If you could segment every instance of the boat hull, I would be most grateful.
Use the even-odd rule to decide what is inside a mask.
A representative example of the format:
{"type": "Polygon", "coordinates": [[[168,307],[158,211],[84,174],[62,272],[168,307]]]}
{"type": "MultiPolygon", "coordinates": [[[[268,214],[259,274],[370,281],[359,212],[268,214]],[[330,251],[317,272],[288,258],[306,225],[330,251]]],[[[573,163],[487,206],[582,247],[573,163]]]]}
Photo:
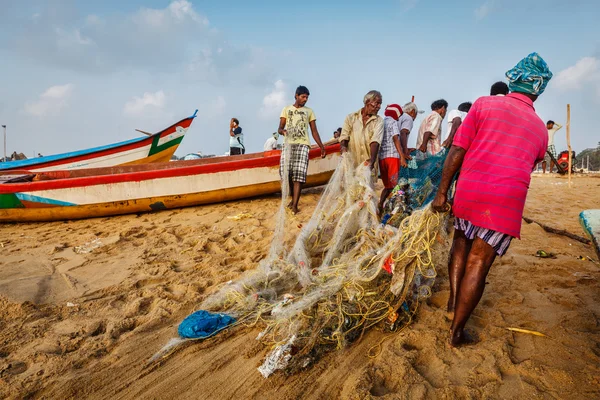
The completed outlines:
{"type": "Polygon", "coordinates": [[[43,172],[63,170],[72,170],[92,168],[110,167],[120,165],[131,165],[169,161],[178,147],[196,115],[186,118],[155,134],[105,146],[62,154],[18,161],[0,162],[0,171],[6,171],[25,170],[31,172],[43,172]]]}
{"type": "MultiPolygon", "coordinates": [[[[279,163],[279,153],[270,155],[261,154],[253,158],[243,155],[239,161],[234,157],[228,157],[232,161],[213,163],[182,162],[182,167],[173,167],[172,162],[168,168],[110,175],[95,176],[24,183],[0,185],[0,222],[9,222],[66,220],[148,212],[229,201],[280,192],[279,163]]],[[[339,145],[327,147],[328,154],[325,159],[320,158],[320,149],[311,149],[308,175],[305,187],[321,186],[328,182],[340,160],[339,145]]]]}

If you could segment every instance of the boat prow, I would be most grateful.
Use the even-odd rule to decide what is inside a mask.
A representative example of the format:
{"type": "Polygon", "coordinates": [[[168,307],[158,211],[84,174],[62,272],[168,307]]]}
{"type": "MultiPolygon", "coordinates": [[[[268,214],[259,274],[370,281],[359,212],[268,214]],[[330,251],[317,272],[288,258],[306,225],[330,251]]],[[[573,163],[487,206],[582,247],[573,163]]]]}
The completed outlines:
{"type": "Polygon", "coordinates": [[[0,162],[0,171],[26,170],[30,172],[39,172],[61,170],[69,170],[89,168],[108,167],[119,165],[125,165],[160,162],[168,162],[172,157],[197,114],[197,109],[194,114],[154,134],[104,146],[77,151],[42,157],[16,161],[0,162]]]}

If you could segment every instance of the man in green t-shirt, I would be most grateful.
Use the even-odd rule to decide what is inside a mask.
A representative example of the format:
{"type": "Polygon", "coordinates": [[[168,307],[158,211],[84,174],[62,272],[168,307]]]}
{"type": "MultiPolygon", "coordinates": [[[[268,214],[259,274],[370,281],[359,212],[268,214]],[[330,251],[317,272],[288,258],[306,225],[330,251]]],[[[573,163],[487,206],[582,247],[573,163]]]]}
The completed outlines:
{"type": "Polygon", "coordinates": [[[308,100],[310,93],[308,89],[304,86],[300,86],[296,89],[295,96],[295,104],[285,107],[281,113],[278,133],[285,136],[284,147],[281,155],[280,168],[280,172],[282,179],[287,179],[284,176],[284,169],[287,165],[292,200],[288,206],[294,214],[299,212],[298,205],[302,186],[306,181],[309,160],[310,140],[308,133],[309,126],[315,141],[321,150],[321,156],[323,159],[326,155],[324,146],[321,141],[316,124],[316,118],[312,110],[305,106],[308,100]],[[289,152],[289,161],[285,158],[286,151],[289,152]]]}

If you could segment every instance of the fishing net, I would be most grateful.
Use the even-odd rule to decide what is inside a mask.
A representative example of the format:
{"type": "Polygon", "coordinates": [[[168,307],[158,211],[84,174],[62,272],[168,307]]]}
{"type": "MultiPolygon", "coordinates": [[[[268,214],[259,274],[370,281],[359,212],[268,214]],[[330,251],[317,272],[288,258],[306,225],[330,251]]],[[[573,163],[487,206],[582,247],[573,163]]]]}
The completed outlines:
{"type": "MultiPolygon", "coordinates": [[[[263,329],[257,338],[272,347],[259,371],[266,377],[278,369],[292,373],[313,363],[325,352],[342,348],[361,338],[367,330],[376,326],[388,331],[396,331],[410,323],[420,301],[430,296],[436,273],[435,265],[442,257],[443,242],[440,238],[445,232],[446,215],[433,212],[429,205],[440,179],[445,154],[414,157],[408,172],[405,168],[393,195],[386,204],[383,222],[377,215],[378,196],[374,188],[372,172],[367,164],[357,164],[350,153],[345,154],[323,192],[311,218],[302,228],[294,243],[286,248],[284,239],[288,219],[285,206],[289,192],[288,179],[282,179],[282,198],[271,248],[268,255],[257,267],[205,299],[199,309],[225,313],[237,319],[234,325],[259,326],[263,329]]],[[[283,177],[289,172],[284,166],[283,177]]]]}

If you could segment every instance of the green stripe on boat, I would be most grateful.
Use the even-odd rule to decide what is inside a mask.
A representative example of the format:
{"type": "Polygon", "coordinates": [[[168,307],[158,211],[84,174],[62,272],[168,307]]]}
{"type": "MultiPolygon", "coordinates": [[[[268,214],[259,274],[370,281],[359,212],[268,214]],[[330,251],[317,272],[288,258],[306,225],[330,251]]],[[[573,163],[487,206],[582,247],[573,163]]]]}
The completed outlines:
{"type": "Polygon", "coordinates": [[[24,208],[24,206],[14,193],[9,193],[11,194],[0,194],[0,209],[20,208],[24,208]]]}

